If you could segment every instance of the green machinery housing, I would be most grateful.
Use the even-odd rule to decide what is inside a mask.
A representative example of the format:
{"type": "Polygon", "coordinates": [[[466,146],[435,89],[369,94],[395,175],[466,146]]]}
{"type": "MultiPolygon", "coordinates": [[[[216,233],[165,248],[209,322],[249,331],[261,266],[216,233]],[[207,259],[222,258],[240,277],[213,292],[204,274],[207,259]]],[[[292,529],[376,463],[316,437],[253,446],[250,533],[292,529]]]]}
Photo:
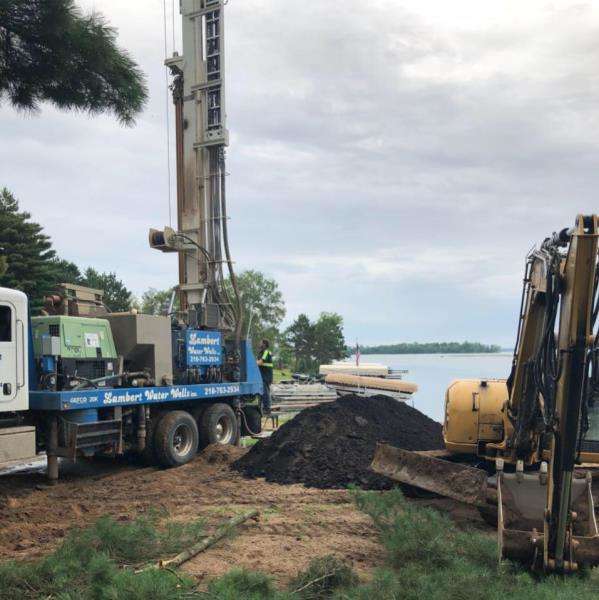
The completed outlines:
{"type": "Polygon", "coordinates": [[[109,321],[99,318],[64,316],[38,316],[31,319],[34,353],[41,375],[40,384],[43,389],[63,390],[70,389],[85,381],[92,381],[115,375],[118,371],[118,357],[109,321]]]}

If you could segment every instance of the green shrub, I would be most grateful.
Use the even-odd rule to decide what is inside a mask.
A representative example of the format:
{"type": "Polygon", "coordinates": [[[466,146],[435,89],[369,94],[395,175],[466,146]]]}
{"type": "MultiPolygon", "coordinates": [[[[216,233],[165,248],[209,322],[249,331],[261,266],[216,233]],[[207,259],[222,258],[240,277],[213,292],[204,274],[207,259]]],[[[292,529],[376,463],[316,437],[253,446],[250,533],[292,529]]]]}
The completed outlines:
{"type": "Polygon", "coordinates": [[[370,516],[381,535],[381,540],[387,551],[390,565],[396,568],[401,568],[411,563],[416,563],[426,568],[450,567],[458,558],[465,558],[487,567],[494,568],[497,563],[497,556],[495,540],[472,532],[458,530],[448,516],[428,507],[419,507],[405,500],[401,490],[397,489],[384,493],[365,492],[354,490],[353,494],[358,507],[370,516]]]}
{"type": "Polygon", "coordinates": [[[94,600],[149,599],[188,598],[194,582],[167,571],[148,570],[136,575],[132,569],[122,570],[123,565],[134,565],[151,559],[166,558],[201,538],[202,525],[200,521],[185,525],[168,523],[163,527],[158,527],[158,517],[136,519],[129,523],[119,523],[108,517],[103,517],[91,528],[71,532],[53,553],[38,561],[14,561],[0,565],[0,600],[12,600],[19,598],[58,598],[62,600],[90,599],[94,600]]]}
{"type": "Polygon", "coordinates": [[[272,580],[264,574],[245,570],[234,570],[218,579],[214,580],[209,584],[208,593],[204,596],[212,600],[277,600],[282,597],[275,589],[272,580]]]}
{"type": "Polygon", "coordinates": [[[364,600],[369,597],[384,600],[502,600],[573,600],[599,596],[599,579],[595,571],[578,576],[534,578],[524,567],[509,563],[498,564],[495,536],[484,535],[479,532],[459,529],[448,517],[428,508],[419,507],[405,500],[400,490],[382,493],[353,491],[358,507],[372,517],[374,523],[379,532],[381,542],[386,548],[388,569],[377,573],[370,584],[352,589],[341,597],[351,600],[364,600]]]}
{"type": "Polygon", "coordinates": [[[300,573],[290,582],[289,589],[294,597],[303,600],[323,600],[332,597],[334,592],[357,585],[358,579],[351,567],[346,563],[333,556],[329,555],[312,560],[306,571],[300,573]]]}
{"type": "Polygon", "coordinates": [[[140,517],[130,522],[118,522],[110,517],[101,517],[92,528],[75,531],[70,535],[67,546],[67,551],[77,551],[92,548],[98,552],[102,552],[121,564],[134,564],[157,557],[167,557],[184,549],[201,537],[204,529],[204,524],[202,520],[186,523],[167,521],[163,526],[159,526],[160,518],[157,512],[148,516],[140,517]]]}

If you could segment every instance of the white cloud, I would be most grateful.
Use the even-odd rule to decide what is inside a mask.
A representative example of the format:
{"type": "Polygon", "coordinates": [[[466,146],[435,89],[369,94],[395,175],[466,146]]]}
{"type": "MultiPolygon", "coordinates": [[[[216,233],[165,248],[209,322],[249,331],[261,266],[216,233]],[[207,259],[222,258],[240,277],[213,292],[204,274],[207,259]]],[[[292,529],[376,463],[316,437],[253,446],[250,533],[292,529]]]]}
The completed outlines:
{"type": "MultiPolygon", "coordinates": [[[[228,115],[231,134],[228,169],[233,251],[239,268],[259,268],[276,276],[285,291],[291,317],[301,311],[337,310],[346,317],[348,335],[366,342],[457,337],[509,343],[513,336],[524,256],[532,244],[573,221],[575,213],[597,211],[599,145],[594,134],[599,125],[599,12],[594,2],[496,2],[416,0],[351,0],[311,3],[295,0],[231,0],[227,6],[228,115]]],[[[35,118],[15,113],[4,103],[0,108],[0,183],[9,186],[52,236],[60,253],[71,260],[117,271],[136,292],[172,284],[176,276],[173,260],[146,248],[146,229],[168,222],[165,136],[162,1],[81,0],[82,7],[100,10],[119,31],[119,44],[128,48],[148,75],[151,99],[136,128],[124,130],[111,117],[62,114],[48,106],[35,118]]]]}

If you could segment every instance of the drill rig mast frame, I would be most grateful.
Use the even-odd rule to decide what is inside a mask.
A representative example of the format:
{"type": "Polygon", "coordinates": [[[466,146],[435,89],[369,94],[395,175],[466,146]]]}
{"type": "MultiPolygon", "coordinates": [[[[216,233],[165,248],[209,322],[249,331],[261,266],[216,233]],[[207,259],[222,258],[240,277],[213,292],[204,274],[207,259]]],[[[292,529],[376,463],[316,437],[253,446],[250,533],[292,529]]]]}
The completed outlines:
{"type": "Polygon", "coordinates": [[[179,307],[183,321],[190,327],[211,328],[234,333],[237,347],[239,345],[242,325],[240,299],[229,247],[227,220],[225,149],[228,144],[228,132],[226,127],[225,90],[224,2],[220,0],[180,0],[180,11],[182,16],[183,56],[175,54],[165,62],[174,77],[172,85],[176,127],[177,229],[150,230],[150,246],[165,252],[178,252],[178,285],[179,307]],[[225,282],[225,264],[231,284],[229,289],[225,282]]]}

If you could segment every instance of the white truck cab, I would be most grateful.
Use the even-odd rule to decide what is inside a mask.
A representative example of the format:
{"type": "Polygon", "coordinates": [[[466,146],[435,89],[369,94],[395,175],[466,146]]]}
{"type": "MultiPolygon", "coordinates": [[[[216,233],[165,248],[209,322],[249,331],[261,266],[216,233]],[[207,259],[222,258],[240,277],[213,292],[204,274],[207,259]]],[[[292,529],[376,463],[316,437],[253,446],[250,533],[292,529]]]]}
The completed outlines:
{"type": "Polygon", "coordinates": [[[28,300],[26,295],[19,291],[0,287],[0,413],[24,411],[29,409],[28,388],[28,348],[29,344],[28,321],[28,300]]]}

